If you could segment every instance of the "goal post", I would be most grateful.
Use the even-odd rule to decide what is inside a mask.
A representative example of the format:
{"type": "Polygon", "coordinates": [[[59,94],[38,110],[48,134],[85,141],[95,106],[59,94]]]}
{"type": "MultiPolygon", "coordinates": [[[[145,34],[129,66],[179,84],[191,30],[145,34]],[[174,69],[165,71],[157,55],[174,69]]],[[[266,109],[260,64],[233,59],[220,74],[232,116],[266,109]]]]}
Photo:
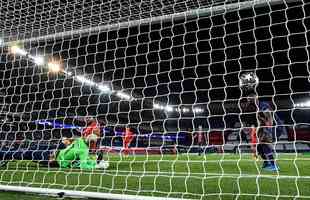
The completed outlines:
{"type": "Polygon", "coordinates": [[[205,0],[173,1],[169,0],[97,1],[55,1],[24,2],[10,1],[0,3],[0,104],[0,190],[44,194],[61,197],[111,199],[241,199],[288,199],[309,198],[310,175],[308,171],[310,146],[309,93],[310,86],[309,53],[310,4],[305,0],[205,0]],[[68,151],[75,155],[66,157],[68,151]]]}

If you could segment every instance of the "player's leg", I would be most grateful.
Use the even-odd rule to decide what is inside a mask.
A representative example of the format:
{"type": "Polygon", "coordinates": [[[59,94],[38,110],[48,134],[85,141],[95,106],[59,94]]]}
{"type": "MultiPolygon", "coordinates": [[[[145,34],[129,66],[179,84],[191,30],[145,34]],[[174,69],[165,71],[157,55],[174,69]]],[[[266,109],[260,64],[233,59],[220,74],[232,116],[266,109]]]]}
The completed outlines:
{"type": "Polygon", "coordinates": [[[123,136],[123,148],[122,152],[126,155],[127,154],[127,150],[129,146],[128,139],[129,138],[125,136],[124,138],[123,136]]]}
{"type": "Polygon", "coordinates": [[[264,145],[264,147],[265,155],[267,159],[269,162],[269,166],[267,166],[271,169],[270,170],[274,171],[278,171],[279,169],[279,168],[276,163],[274,158],[274,154],[273,150],[272,145],[267,143],[267,144],[264,145]]]}
{"type": "Polygon", "coordinates": [[[126,135],[123,142],[123,152],[126,154],[128,154],[129,149],[128,151],[129,146],[131,143],[133,139],[133,136],[131,135],[126,135]]]}
{"type": "Polygon", "coordinates": [[[279,169],[279,168],[276,163],[274,159],[274,153],[272,144],[273,138],[273,133],[272,128],[268,127],[264,127],[263,129],[262,127],[262,135],[259,137],[262,142],[264,143],[263,147],[263,151],[267,160],[269,165],[265,168],[268,170],[273,171],[278,171],[279,169]]]}
{"type": "Polygon", "coordinates": [[[263,162],[262,168],[264,169],[264,168],[268,166],[269,163],[266,156],[265,157],[264,148],[264,144],[259,143],[258,145],[257,143],[257,154],[262,158],[263,162]]]}
{"type": "Polygon", "coordinates": [[[258,145],[258,150],[260,155],[264,161],[262,168],[267,170],[270,171],[278,171],[279,169],[279,168],[276,163],[274,159],[273,153],[273,149],[271,144],[266,143],[262,143],[258,145]]]}
{"type": "Polygon", "coordinates": [[[200,156],[202,152],[202,145],[200,141],[198,144],[199,148],[198,146],[198,155],[200,156]]]}
{"type": "Polygon", "coordinates": [[[257,148],[257,139],[256,128],[252,127],[250,131],[251,139],[251,146],[252,156],[254,160],[257,160],[258,159],[257,148]]]}
{"type": "Polygon", "coordinates": [[[266,156],[265,151],[264,145],[264,140],[261,138],[265,138],[264,134],[265,134],[264,132],[264,128],[260,127],[261,128],[258,128],[256,132],[252,134],[256,134],[254,138],[254,135],[251,136],[253,136],[252,139],[255,140],[256,140],[257,144],[257,154],[261,157],[263,161],[263,165],[262,167],[263,169],[267,167],[269,164],[269,162],[266,156]]]}

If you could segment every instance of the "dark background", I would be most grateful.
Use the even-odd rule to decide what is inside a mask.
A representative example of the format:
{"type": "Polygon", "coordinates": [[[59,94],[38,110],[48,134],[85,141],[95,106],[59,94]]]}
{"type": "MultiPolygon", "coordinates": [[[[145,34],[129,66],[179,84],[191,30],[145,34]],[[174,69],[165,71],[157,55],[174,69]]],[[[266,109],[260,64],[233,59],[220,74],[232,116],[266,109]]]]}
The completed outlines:
{"type": "MultiPolygon", "coordinates": [[[[53,75],[43,68],[34,65],[31,61],[21,58],[13,59],[3,47],[1,54],[0,85],[2,106],[1,111],[3,120],[13,121],[10,126],[1,125],[3,131],[12,130],[27,131],[36,127],[33,122],[39,119],[51,119],[71,123],[79,123],[74,116],[95,116],[110,125],[126,126],[126,124],[147,130],[167,131],[186,130],[196,128],[201,125],[205,128],[215,129],[232,128],[240,119],[240,109],[237,102],[242,96],[238,79],[239,73],[248,70],[255,70],[260,82],[256,90],[261,100],[267,100],[287,124],[310,123],[309,113],[307,109],[295,109],[292,104],[309,100],[309,50],[310,4],[300,1],[272,5],[260,6],[218,14],[202,14],[162,21],[155,21],[140,25],[86,34],[73,34],[69,37],[61,37],[25,42],[24,47],[32,54],[60,57],[64,60],[65,69],[76,75],[83,75],[96,82],[107,84],[115,90],[122,90],[136,99],[129,102],[113,95],[102,94],[98,89],[80,83],[62,74],[53,75]],[[206,111],[202,113],[181,113],[177,112],[167,113],[152,108],[154,103],[168,104],[181,108],[201,107],[206,111]]],[[[55,23],[51,22],[53,9],[44,22],[44,14],[39,24],[33,23],[33,35],[38,36],[59,31],[61,26],[65,30],[84,27],[82,22],[78,27],[78,20],[66,24],[66,16],[58,12],[55,23]],[[62,16],[65,21],[60,24],[62,16]]],[[[2,34],[10,33],[12,38],[32,36],[25,26],[14,26],[10,29],[3,29],[2,34]],[[19,36],[13,34],[19,32],[19,36]]],[[[167,6],[167,10],[158,9],[156,13],[144,11],[145,16],[133,15],[118,19],[123,21],[161,14],[159,11],[169,14],[174,7],[167,6]]],[[[111,16],[118,16],[114,11],[122,4],[114,4],[119,5],[110,9],[108,23],[115,23],[111,16]]],[[[8,27],[12,21],[9,14],[0,24],[1,27],[8,27]]],[[[88,27],[97,21],[83,16],[88,27]]],[[[9,4],[3,3],[1,9],[11,14],[9,4]]],[[[26,15],[22,10],[15,7],[15,14],[26,15]]],[[[191,6],[185,6],[183,10],[180,2],[179,7],[180,11],[189,10],[191,6]]],[[[30,19],[35,16],[29,10],[26,16],[30,19]]],[[[91,6],[95,9],[96,1],[87,7],[91,6]]],[[[103,14],[100,19],[104,24],[103,14]]],[[[201,8],[208,7],[204,3],[201,8]]],[[[77,12],[79,8],[72,8],[77,12]]],[[[143,6],[139,4],[140,11],[143,6]]],[[[70,4],[66,8],[70,10],[70,4]]],[[[18,23],[23,24],[20,19],[18,23]]]]}

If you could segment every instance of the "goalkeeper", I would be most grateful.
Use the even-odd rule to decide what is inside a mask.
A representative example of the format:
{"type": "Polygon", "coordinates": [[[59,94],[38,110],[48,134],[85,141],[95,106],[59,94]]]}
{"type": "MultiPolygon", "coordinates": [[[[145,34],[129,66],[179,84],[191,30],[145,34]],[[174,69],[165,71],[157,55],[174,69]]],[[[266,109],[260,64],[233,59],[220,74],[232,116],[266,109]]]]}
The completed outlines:
{"type": "Polygon", "coordinates": [[[99,129],[94,129],[91,133],[79,138],[74,139],[70,139],[64,138],[61,144],[57,146],[35,145],[32,146],[28,149],[24,149],[0,148],[0,160],[2,164],[8,161],[13,160],[29,160],[40,163],[42,165],[52,167],[69,168],[92,169],[105,169],[109,166],[107,161],[101,160],[95,160],[90,158],[89,150],[89,146],[92,142],[96,141],[100,134],[99,129]]]}

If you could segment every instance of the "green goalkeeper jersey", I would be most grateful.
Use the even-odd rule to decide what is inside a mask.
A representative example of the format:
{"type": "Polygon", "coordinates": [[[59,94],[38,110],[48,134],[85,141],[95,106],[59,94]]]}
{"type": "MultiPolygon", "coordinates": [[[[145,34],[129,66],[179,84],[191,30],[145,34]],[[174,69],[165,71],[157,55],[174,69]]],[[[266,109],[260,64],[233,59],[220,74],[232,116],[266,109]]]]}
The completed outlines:
{"type": "Polygon", "coordinates": [[[90,158],[89,153],[89,148],[88,146],[82,138],[77,138],[79,139],[75,139],[73,143],[66,147],[65,149],[59,150],[56,160],[61,168],[71,168],[90,169],[94,169],[96,166],[96,160],[90,158]]]}

